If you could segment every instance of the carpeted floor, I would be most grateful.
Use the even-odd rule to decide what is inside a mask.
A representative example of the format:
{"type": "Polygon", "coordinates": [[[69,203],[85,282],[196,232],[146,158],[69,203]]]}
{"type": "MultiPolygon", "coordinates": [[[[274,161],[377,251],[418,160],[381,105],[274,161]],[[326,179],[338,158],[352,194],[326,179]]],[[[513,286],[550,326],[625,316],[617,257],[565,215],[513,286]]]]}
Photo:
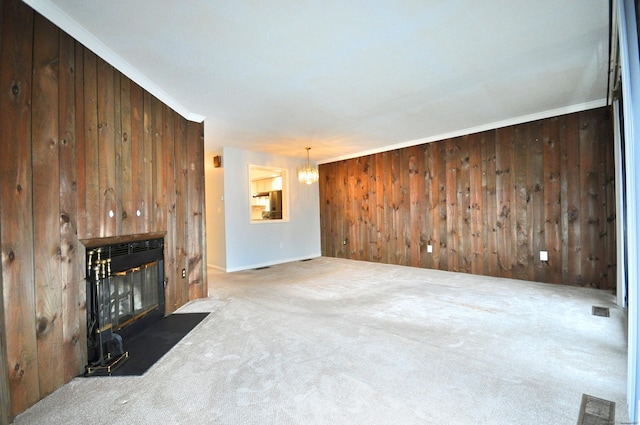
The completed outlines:
{"type": "Polygon", "coordinates": [[[15,424],[362,424],[576,424],[583,394],[615,402],[617,424],[627,420],[625,318],[610,292],[328,258],[228,274],[209,271],[210,297],[184,306],[179,312],[212,312],[142,377],[77,378],[18,417],[15,424]],[[593,306],[610,307],[610,318],[591,315],[593,306]]]}

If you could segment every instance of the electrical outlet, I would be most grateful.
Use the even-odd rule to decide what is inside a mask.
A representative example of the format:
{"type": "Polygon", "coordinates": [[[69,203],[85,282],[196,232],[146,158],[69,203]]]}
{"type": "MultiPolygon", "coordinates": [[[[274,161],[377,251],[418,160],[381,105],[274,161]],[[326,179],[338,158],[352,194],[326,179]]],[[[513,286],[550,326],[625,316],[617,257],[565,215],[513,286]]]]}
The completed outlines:
{"type": "Polygon", "coordinates": [[[433,251],[433,246],[431,245],[427,245],[427,251],[428,253],[432,253],[433,251]]]}
{"type": "Polygon", "coordinates": [[[182,269],[182,278],[186,278],[186,269],[182,269]]]}
{"type": "Polygon", "coordinates": [[[540,261],[546,262],[547,260],[548,262],[548,252],[546,251],[540,251],[540,261]]]}

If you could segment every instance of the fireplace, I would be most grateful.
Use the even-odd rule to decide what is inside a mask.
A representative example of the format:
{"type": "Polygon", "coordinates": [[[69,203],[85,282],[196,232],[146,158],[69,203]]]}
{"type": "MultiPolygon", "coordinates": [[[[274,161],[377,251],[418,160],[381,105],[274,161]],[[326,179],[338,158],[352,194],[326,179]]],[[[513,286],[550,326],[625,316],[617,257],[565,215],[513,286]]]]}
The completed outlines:
{"type": "Polygon", "coordinates": [[[87,359],[86,374],[110,374],[129,357],[126,348],[127,341],[150,325],[164,316],[165,311],[164,288],[164,242],[162,238],[139,241],[113,244],[87,250],[87,359]]]}

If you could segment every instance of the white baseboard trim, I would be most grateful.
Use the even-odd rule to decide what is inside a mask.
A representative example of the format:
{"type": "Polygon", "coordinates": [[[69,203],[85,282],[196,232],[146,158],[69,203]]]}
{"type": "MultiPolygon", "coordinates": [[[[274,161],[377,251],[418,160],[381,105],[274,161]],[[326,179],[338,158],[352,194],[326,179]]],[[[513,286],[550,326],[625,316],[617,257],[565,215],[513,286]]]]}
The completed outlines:
{"type": "Polygon", "coordinates": [[[263,267],[267,267],[279,264],[305,260],[310,259],[322,257],[320,253],[298,257],[283,259],[274,261],[240,266],[229,268],[225,270],[228,273],[259,268],[263,267]]]}

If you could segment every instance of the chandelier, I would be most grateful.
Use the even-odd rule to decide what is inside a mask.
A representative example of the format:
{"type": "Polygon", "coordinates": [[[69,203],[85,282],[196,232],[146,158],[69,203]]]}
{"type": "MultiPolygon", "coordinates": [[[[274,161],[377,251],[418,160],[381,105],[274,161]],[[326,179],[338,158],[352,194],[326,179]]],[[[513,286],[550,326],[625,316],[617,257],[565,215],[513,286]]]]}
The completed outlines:
{"type": "Polygon", "coordinates": [[[307,162],[305,167],[298,170],[298,178],[301,183],[304,183],[309,185],[314,183],[318,181],[319,177],[318,169],[310,166],[309,159],[309,153],[310,147],[306,147],[307,153],[307,162]]]}

